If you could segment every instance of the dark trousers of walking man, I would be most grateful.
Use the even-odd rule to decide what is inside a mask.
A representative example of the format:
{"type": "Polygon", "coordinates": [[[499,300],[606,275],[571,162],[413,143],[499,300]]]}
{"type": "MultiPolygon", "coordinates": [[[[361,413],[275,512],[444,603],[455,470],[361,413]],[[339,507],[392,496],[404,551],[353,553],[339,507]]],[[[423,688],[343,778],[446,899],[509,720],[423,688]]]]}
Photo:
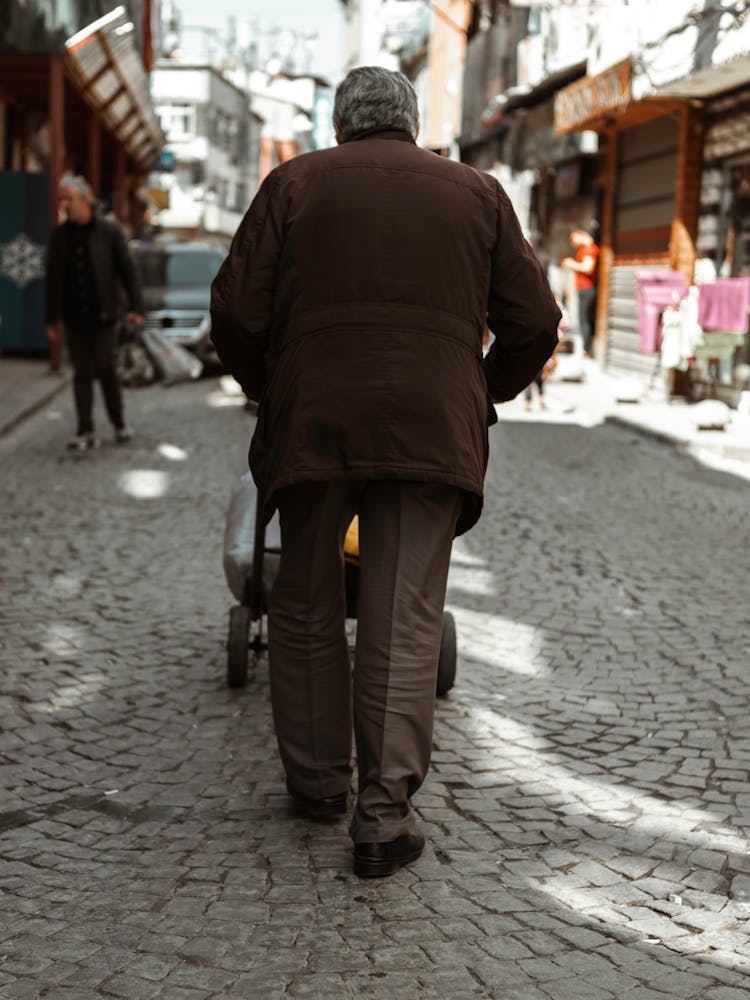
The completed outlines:
{"type": "Polygon", "coordinates": [[[124,426],[122,394],[115,368],[115,354],[117,343],[117,327],[113,325],[93,330],[78,330],[65,325],[65,336],[70,359],[74,372],[73,385],[78,427],[77,436],[94,434],[93,405],[94,382],[98,381],[101,387],[107,414],[113,426],[120,431],[124,426]]]}

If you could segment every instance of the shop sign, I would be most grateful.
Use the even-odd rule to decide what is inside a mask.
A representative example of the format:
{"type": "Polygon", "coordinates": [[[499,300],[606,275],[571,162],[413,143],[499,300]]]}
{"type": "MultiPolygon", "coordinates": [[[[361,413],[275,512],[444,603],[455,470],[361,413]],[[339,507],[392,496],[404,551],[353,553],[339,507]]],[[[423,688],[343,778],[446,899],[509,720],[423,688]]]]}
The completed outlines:
{"type": "Polygon", "coordinates": [[[585,78],[559,91],[555,96],[554,110],[555,130],[557,134],[589,128],[606,114],[611,113],[625,106],[630,101],[632,76],[632,65],[629,58],[611,67],[599,75],[585,78]]]}

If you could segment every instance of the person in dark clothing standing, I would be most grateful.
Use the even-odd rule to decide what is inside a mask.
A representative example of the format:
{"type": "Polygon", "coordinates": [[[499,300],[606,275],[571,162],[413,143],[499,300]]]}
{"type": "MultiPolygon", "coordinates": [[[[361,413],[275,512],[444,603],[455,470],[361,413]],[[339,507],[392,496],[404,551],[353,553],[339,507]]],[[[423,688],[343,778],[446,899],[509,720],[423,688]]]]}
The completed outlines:
{"type": "Polygon", "coordinates": [[[118,443],[129,441],[133,434],[125,423],[122,396],[115,369],[115,357],[121,288],[126,292],[128,305],[127,320],[137,325],[143,323],[143,306],[139,280],[120,225],[95,214],[91,188],[82,176],[68,176],[60,182],[60,203],[68,219],[52,231],[48,253],[46,292],[46,321],[49,340],[54,350],[59,348],[63,332],[74,372],[73,387],[78,424],[76,436],[67,444],[72,450],[85,451],[96,445],[93,417],[93,384],[96,379],[101,384],[106,409],[118,443]]]}
{"type": "Polygon", "coordinates": [[[259,407],[250,460],[266,515],[278,506],[281,526],[281,560],[269,607],[269,663],[274,720],[288,791],[298,808],[316,820],[348,812],[353,726],[357,750],[358,788],[350,829],[354,845],[354,873],[361,878],[387,876],[417,859],[425,846],[411,802],[429,767],[443,607],[453,537],[471,528],[481,513],[489,424],[497,420],[493,402],[512,399],[541,368],[556,346],[560,313],[506,194],[493,177],[416,147],[418,99],[406,76],[376,66],[353,69],[337,89],[333,111],[338,147],[301,155],[270,172],[244,218],[212,288],[212,339],[223,362],[259,407]],[[354,514],[359,513],[358,625],[353,682],[345,624],[344,537],[354,514]],[[496,337],[484,360],[481,341],[486,323],[496,337]]]}

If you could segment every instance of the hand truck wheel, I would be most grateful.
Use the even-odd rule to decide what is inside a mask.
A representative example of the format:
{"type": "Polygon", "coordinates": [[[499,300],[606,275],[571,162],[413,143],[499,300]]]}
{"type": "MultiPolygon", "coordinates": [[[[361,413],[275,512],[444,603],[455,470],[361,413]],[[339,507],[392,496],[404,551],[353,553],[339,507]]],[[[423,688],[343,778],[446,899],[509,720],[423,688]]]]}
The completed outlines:
{"type": "Polygon", "coordinates": [[[457,648],[455,619],[451,612],[445,611],[443,615],[442,633],[438,665],[437,686],[437,696],[444,696],[454,686],[456,674],[457,648]]]}
{"type": "Polygon", "coordinates": [[[230,688],[243,688],[247,682],[248,662],[249,635],[251,620],[251,609],[245,605],[236,605],[230,609],[227,648],[227,683],[230,688]]]}

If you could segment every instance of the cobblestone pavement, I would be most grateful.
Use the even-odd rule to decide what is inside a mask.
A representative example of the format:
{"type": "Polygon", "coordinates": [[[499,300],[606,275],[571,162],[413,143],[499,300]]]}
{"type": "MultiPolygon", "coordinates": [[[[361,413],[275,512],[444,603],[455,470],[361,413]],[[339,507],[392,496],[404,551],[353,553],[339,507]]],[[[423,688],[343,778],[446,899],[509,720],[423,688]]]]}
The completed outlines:
{"type": "Polygon", "coordinates": [[[62,450],[71,422],[68,400],[56,402],[62,414],[40,413],[0,442],[0,487],[3,505],[0,709],[0,997],[95,998],[325,998],[559,1000],[739,1000],[750,995],[750,822],[747,601],[748,483],[616,427],[531,419],[512,403],[494,434],[486,513],[476,530],[456,543],[448,603],[458,617],[458,685],[438,706],[433,769],[416,801],[430,845],[420,862],[384,881],[354,879],[345,821],[318,826],[291,814],[271,728],[265,661],[242,692],[228,692],[224,682],[226,619],[231,600],[221,572],[220,549],[228,492],[243,467],[249,417],[210,381],[166,390],[156,387],[128,396],[137,438],[127,449],[106,444],[95,454],[73,459],[62,450]]]}

